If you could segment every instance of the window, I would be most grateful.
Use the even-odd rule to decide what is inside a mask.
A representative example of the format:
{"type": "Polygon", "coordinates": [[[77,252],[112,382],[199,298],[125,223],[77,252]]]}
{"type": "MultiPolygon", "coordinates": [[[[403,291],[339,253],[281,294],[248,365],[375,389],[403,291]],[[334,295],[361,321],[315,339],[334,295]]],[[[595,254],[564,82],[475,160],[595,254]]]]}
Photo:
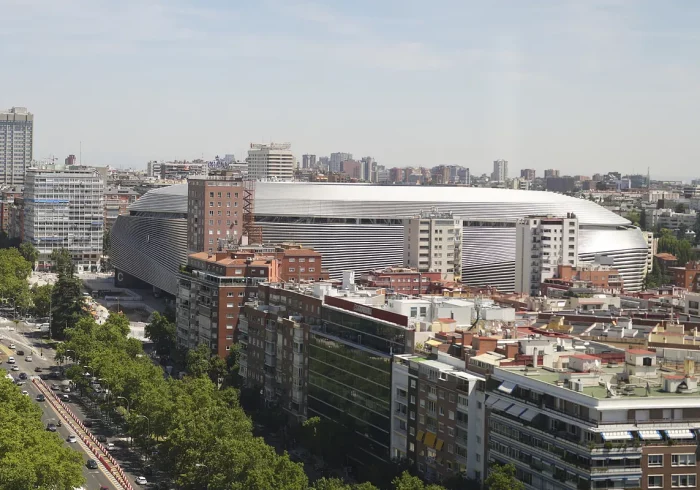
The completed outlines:
{"type": "Polygon", "coordinates": [[[449,420],[454,420],[454,416],[455,416],[454,412],[450,410],[448,413],[448,416],[449,420]]]}
{"type": "Polygon", "coordinates": [[[677,488],[696,487],[696,474],[683,474],[679,475],[671,475],[671,488],[677,488]]]}
{"type": "Polygon", "coordinates": [[[652,475],[648,476],[648,487],[651,488],[662,488],[663,486],[663,476],[661,475],[652,475]]]}
{"type": "Polygon", "coordinates": [[[455,432],[453,427],[448,427],[448,435],[453,437],[455,432]]]}
{"type": "Polygon", "coordinates": [[[287,270],[290,272],[295,272],[295,268],[291,268],[291,267],[287,270]]]}
{"type": "Polygon", "coordinates": [[[415,389],[416,387],[416,383],[415,379],[411,379],[410,382],[410,387],[415,389]]]}
{"type": "Polygon", "coordinates": [[[447,449],[448,453],[452,454],[453,452],[454,454],[454,448],[453,444],[448,444],[447,449]]]}
{"type": "Polygon", "coordinates": [[[231,330],[233,329],[233,325],[231,324],[227,324],[226,327],[227,330],[231,330]]]}
{"type": "Polygon", "coordinates": [[[672,454],[672,466],[696,466],[696,455],[693,453],[686,454],[672,454]]]}
{"type": "Polygon", "coordinates": [[[415,397],[416,396],[412,395],[410,397],[410,402],[411,404],[415,404],[415,397]]]}
{"type": "Polygon", "coordinates": [[[315,258],[309,258],[309,262],[315,262],[315,258]]]}
{"type": "Polygon", "coordinates": [[[411,420],[415,420],[415,411],[411,410],[413,411],[410,411],[410,418],[411,420]]]}
{"type": "Polygon", "coordinates": [[[663,466],[663,455],[661,454],[652,454],[648,456],[648,466],[663,466]]]}
{"type": "Polygon", "coordinates": [[[309,268],[308,271],[311,272],[315,272],[315,268],[309,268]]]}
{"type": "Polygon", "coordinates": [[[210,200],[209,207],[214,207],[214,203],[215,202],[211,201],[210,200]]]}
{"type": "Polygon", "coordinates": [[[293,263],[297,260],[294,258],[290,258],[289,261],[291,263],[293,263]]]}
{"type": "Polygon", "coordinates": [[[410,442],[409,445],[409,450],[410,452],[414,452],[415,451],[415,447],[414,443],[410,442]]]}
{"type": "Polygon", "coordinates": [[[421,408],[425,408],[425,401],[426,400],[422,399],[420,401],[420,406],[421,408]]]}
{"type": "Polygon", "coordinates": [[[299,262],[301,263],[305,262],[305,258],[299,258],[299,262]]]}
{"type": "Polygon", "coordinates": [[[227,297],[233,297],[234,295],[234,293],[232,292],[227,292],[227,297]]]}

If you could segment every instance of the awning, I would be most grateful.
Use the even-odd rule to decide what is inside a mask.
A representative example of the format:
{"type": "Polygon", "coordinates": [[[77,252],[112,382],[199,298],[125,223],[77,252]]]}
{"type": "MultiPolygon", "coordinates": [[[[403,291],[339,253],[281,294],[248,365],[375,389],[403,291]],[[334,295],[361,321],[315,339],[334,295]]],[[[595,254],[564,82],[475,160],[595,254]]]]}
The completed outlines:
{"type": "Polygon", "coordinates": [[[424,434],[424,431],[420,430],[419,430],[417,434],[416,440],[419,442],[421,442],[423,438],[424,434]]]}
{"type": "Polygon", "coordinates": [[[500,397],[491,395],[487,400],[486,399],[485,405],[490,408],[492,405],[501,399],[500,397]]]}
{"type": "Polygon", "coordinates": [[[685,429],[678,429],[674,430],[665,430],[666,436],[670,439],[693,439],[696,437],[692,431],[685,429]]]}
{"type": "Polygon", "coordinates": [[[435,340],[431,340],[433,339],[426,341],[425,343],[431,346],[436,347],[442,345],[442,342],[435,340]]]}
{"type": "Polygon", "coordinates": [[[426,432],[424,444],[429,447],[433,447],[435,443],[437,435],[430,432],[426,432]]]}
{"type": "Polygon", "coordinates": [[[497,410],[504,411],[513,404],[511,402],[503,399],[499,399],[491,408],[493,410],[497,410]]]}
{"type": "Polygon", "coordinates": [[[519,419],[520,418],[528,422],[531,422],[537,415],[537,411],[531,409],[527,409],[526,411],[519,415],[519,419]]]}
{"type": "Polygon", "coordinates": [[[437,443],[435,449],[439,451],[441,450],[444,444],[444,441],[439,439],[438,438],[437,443]]]}
{"type": "Polygon", "coordinates": [[[630,440],[633,438],[631,432],[602,432],[601,435],[604,441],[626,440],[630,440]]]}
{"type": "Polygon", "coordinates": [[[510,395],[517,385],[514,383],[510,381],[504,381],[498,388],[498,390],[503,392],[510,395]]]}
{"type": "Polygon", "coordinates": [[[643,440],[660,440],[663,438],[662,437],[659,431],[655,430],[643,430],[638,432],[639,438],[643,440]]]}
{"type": "Polygon", "coordinates": [[[604,459],[611,460],[623,460],[627,457],[625,456],[606,456],[606,458],[604,459]]]}
{"type": "Polygon", "coordinates": [[[514,404],[505,412],[516,417],[519,417],[526,409],[527,408],[523,406],[518,404],[514,404]]]}

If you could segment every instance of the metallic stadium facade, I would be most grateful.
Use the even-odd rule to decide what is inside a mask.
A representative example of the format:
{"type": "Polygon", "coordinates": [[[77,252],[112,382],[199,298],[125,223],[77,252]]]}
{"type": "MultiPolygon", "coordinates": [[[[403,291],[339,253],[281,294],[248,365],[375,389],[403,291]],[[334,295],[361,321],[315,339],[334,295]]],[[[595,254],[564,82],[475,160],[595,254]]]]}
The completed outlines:
{"type": "MultiPolygon", "coordinates": [[[[358,184],[335,184],[258,182],[255,195],[255,221],[262,227],[265,240],[271,242],[294,241],[313,248],[324,255],[324,264],[335,278],[341,277],[343,269],[363,272],[374,268],[401,265],[403,232],[401,219],[432,208],[453,213],[464,221],[462,281],[470,285],[491,285],[505,291],[514,290],[516,232],[515,223],[520,218],[532,215],[564,215],[571,211],[578,216],[580,228],[579,261],[591,262],[597,254],[612,258],[624,281],[625,289],[632,291],[641,289],[647,252],[647,243],[641,231],[624,218],[590,201],[548,192],[441,186],[382,186],[358,184]]],[[[165,196],[182,196],[177,208],[187,211],[187,185],[177,185],[148,193],[130,208],[133,215],[121,217],[117,220],[132,221],[147,209],[152,213],[160,212],[150,207],[165,196]],[[160,194],[155,200],[150,194],[160,194]]],[[[144,243],[143,233],[158,233],[144,222],[126,227],[132,230],[127,241],[144,243]]],[[[183,260],[186,248],[186,236],[178,241],[164,240],[162,254],[182,244],[181,250],[173,254],[173,260],[183,260]]],[[[118,270],[127,265],[113,253],[112,260],[118,270]]],[[[186,222],[179,232],[171,231],[169,237],[186,233],[186,222]]],[[[113,250],[117,246],[113,235],[113,250]]]]}

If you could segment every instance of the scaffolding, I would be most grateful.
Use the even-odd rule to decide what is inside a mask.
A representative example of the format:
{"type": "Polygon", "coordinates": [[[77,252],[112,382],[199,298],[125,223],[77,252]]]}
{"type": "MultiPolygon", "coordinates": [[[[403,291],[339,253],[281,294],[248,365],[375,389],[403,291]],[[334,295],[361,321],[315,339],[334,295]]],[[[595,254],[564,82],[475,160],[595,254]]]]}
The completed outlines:
{"type": "Polygon", "coordinates": [[[262,227],[255,224],[254,207],[255,190],[256,182],[255,180],[245,180],[244,185],[243,212],[243,237],[247,237],[247,244],[263,244],[263,236],[262,227]]]}

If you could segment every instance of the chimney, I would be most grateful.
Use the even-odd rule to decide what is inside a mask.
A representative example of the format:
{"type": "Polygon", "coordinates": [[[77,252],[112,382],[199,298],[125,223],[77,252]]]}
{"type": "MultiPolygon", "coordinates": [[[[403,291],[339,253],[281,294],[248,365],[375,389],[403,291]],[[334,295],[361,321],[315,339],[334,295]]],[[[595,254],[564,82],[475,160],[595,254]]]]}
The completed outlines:
{"type": "Polygon", "coordinates": [[[507,344],[505,347],[505,355],[507,359],[514,359],[519,349],[518,344],[516,344],[510,343],[512,344],[507,344]]]}
{"type": "Polygon", "coordinates": [[[462,332],[462,342],[463,346],[470,346],[472,345],[473,337],[473,333],[469,332],[462,332]]]}
{"type": "Polygon", "coordinates": [[[538,366],[538,356],[539,352],[538,348],[534,348],[533,353],[533,359],[532,363],[534,368],[537,368],[538,366]]]}
{"type": "Polygon", "coordinates": [[[684,361],[684,373],[686,377],[693,377],[695,374],[695,363],[694,359],[690,357],[686,357],[684,361]]]}

